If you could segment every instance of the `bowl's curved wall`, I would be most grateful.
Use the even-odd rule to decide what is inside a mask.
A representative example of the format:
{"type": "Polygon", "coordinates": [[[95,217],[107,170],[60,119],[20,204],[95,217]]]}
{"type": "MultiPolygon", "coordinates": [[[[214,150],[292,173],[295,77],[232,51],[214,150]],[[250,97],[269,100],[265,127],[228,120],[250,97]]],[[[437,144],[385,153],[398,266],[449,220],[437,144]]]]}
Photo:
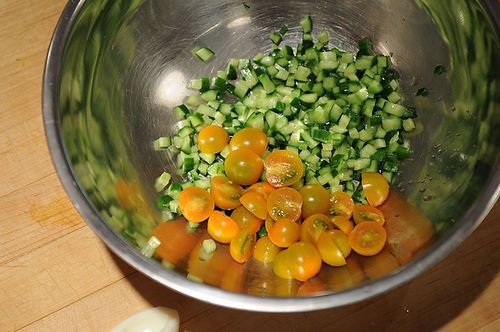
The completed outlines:
{"type": "MultiPolygon", "coordinates": [[[[249,310],[282,311],[310,310],[346,304],[380,293],[410,279],[441,259],[453,249],[480,223],[500,194],[498,87],[500,52],[498,36],[480,2],[462,0],[436,1],[429,0],[407,1],[372,0],[308,2],[302,1],[253,1],[248,9],[239,1],[173,1],[108,1],[70,2],[61,18],[49,51],[44,84],[44,116],[48,141],[58,172],[72,200],[88,222],[113,250],[136,268],[174,289],[210,302],[249,310]],[[189,79],[213,73],[224,66],[230,57],[249,57],[270,48],[269,33],[286,24],[292,28],[285,41],[294,44],[300,37],[297,23],[306,13],[313,16],[316,31],[328,30],[333,45],[346,50],[355,50],[358,39],[367,36],[372,39],[378,52],[392,55],[392,62],[402,75],[402,86],[407,102],[418,108],[418,131],[410,137],[416,154],[405,164],[396,184],[399,190],[433,222],[436,235],[434,245],[398,271],[374,282],[367,281],[353,288],[341,291],[332,286],[333,294],[307,298],[263,298],[228,292],[185,279],[182,266],[179,273],[165,269],[159,263],[141,256],[136,248],[141,247],[161,217],[151,204],[154,200],[153,179],[165,169],[173,171],[173,157],[153,151],[151,142],[159,136],[174,132],[171,108],[180,103],[187,92],[186,86],[189,79]],[[215,60],[206,65],[193,58],[189,52],[194,44],[210,46],[216,53],[215,60]],[[414,91],[424,85],[430,92],[429,97],[414,97],[414,91]],[[447,74],[437,76],[432,73],[437,63],[447,67],[447,74]]],[[[293,281],[284,283],[268,275],[275,285],[259,295],[278,295],[283,288],[292,295],[298,287],[293,281]]],[[[250,267],[245,270],[247,280],[255,280],[258,268],[250,267]]],[[[244,287],[241,292],[255,294],[251,287],[244,287]]]]}

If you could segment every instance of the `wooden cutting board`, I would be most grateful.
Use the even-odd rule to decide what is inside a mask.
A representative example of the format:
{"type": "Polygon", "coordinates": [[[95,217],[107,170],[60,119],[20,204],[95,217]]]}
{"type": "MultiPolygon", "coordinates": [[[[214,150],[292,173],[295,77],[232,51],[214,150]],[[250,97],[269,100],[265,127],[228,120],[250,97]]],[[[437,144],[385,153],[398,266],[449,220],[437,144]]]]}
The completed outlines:
{"type": "Polygon", "coordinates": [[[56,22],[65,4],[64,0],[1,0],[0,5],[0,293],[0,331],[106,331],[131,315],[144,309],[160,305],[176,309],[180,314],[182,331],[287,331],[356,330],[425,331],[433,330],[452,331],[500,331],[500,278],[498,273],[500,264],[500,204],[496,206],[482,225],[450,256],[427,273],[402,287],[371,300],[337,309],[295,314],[272,314],[245,312],[222,308],[188,298],[155,283],[123,262],[109,251],[82,220],[66,196],[53,167],[45,141],[41,115],[40,98],[43,67],[48,44],[56,22]]]}

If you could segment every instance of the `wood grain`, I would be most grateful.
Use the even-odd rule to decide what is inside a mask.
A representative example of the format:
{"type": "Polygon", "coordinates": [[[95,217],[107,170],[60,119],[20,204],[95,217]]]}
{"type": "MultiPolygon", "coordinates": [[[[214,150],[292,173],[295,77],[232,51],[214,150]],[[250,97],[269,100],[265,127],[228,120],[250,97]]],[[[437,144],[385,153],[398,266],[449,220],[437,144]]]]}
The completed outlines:
{"type": "Polygon", "coordinates": [[[47,47],[57,20],[65,4],[63,0],[30,1],[1,0],[0,5],[0,98],[0,331],[105,331],[136,312],[153,306],[162,305],[179,310],[182,331],[282,331],[339,330],[361,331],[366,329],[396,331],[440,330],[445,331],[500,331],[500,325],[500,203],[496,206],[482,225],[450,256],[431,270],[402,287],[370,300],[337,309],[295,314],[269,314],[238,311],[215,306],[186,297],[155,283],[123,262],[109,251],[82,220],[65,195],[51,162],[44,136],[40,105],[41,80],[47,47]]]}

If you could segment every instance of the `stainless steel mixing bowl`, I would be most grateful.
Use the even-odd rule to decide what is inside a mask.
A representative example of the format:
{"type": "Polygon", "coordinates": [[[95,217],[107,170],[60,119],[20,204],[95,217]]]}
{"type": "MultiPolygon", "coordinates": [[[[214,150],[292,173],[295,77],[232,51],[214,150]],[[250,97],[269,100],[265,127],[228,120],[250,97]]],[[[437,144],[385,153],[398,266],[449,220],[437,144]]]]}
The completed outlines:
{"type": "MultiPolygon", "coordinates": [[[[498,31],[498,3],[467,0],[393,0],[311,1],[249,0],[246,7],[240,0],[179,1],[131,0],[73,1],[68,3],[57,26],[49,51],[44,78],[43,109],[47,139],[56,168],[71,200],[91,227],[114,252],[135,268],[168,287],[202,300],[228,307],[262,311],[303,311],[338,306],[368,298],[408,281],[445,257],[478,226],[496,201],[500,191],[498,86],[500,53],[498,31]],[[298,20],[308,14],[313,17],[316,31],[328,30],[333,45],[354,52],[360,38],[367,36],[373,40],[377,51],[391,56],[392,63],[400,71],[402,87],[407,103],[415,105],[418,111],[418,130],[411,137],[415,157],[404,164],[395,187],[432,222],[435,236],[425,249],[408,263],[374,280],[364,274],[360,282],[338,287],[330,282],[328,291],[303,297],[294,296],[298,286],[297,282],[280,280],[250,264],[241,269],[243,286],[234,292],[187,279],[184,264],[171,271],[155,260],[144,257],[138,249],[161,218],[153,206],[155,194],[152,181],[164,170],[173,171],[172,156],[155,152],[151,143],[156,137],[174,132],[172,109],[190,92],[185,88],[189,79],[211,74],[225,65],[230,57],[248,57],[270,49],[269,33],[286,24],[292,29],[284,41],[293,44],[300,38],[298,20]],[[120,180],[128,183],[142,207],[132,211],[124,209],[118,202],[114,188],[120,180]],[[216,58],[206,65],[189,54],[193,45],[206,45],[216,51],[216,58]],[[426,98],[413,96],[416,89],[424,85],[430,93],[426,98]],[[446,74],[437,76],[432,73],[438,63],[448,68],[446,74]]],[[[207,275],[219,272],[206,270],[207,275]]]]}

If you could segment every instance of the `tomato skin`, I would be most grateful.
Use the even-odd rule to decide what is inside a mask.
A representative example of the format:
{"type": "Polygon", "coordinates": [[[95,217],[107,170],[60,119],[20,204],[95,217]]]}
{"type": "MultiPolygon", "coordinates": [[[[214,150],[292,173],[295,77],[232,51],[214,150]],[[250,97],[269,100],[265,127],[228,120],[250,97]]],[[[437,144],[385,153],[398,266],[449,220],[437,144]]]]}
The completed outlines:
{"type": "Polygon", "coordinates": [[[239,225],[240,230],[247,229],[252,233],[256,233],[260,228],[262,221],[254,215],[243,206],[241,206],[233,210],[231,214],[231,218],[239,225]]]}
{"type": "Polygon", "coordinates": [[[267,200],[267,210],[272,219],[277,220],[281,218],[286,218],[295,221],[299,219],[301,214],[302,201],[302,197],[298,191],[292,188],[287,187],[283,187],[276,190],[272,192],[269,196],[267,200]]]}
{"type": "Polygon", "coordinates": [[[338,191],[331,194],[330,197],[329,213],[331,216],[342,215],[350,219],[352,215],[354,207],[354,202],[350,196],[346,193],[342,191],[338,191]]]}
{"type": "Polygon", "coordinates": [[[330,230],[332,231],[325,232],[321,235],[317,243],[318,249],[324,262],[332,266],[342,266],[347,264],[345,258],[351,253],[351,248],[349,244],[349,240],[347,235],[341,231],[337,230],[330,230]]]}
{"type": "Polygon", "coordinates": [[[378,209],[369,205],[357,204],[354,209],[353,214],[353,218],[356,224],[364,222],[375,222],[384,225],[385,219],[383,213],[378,209]]]}
{"type": "Polygon", "coordinates": [[[314,244],[317,242],[321,234],[326,231],[330,228],[332,228],[332,225],[330,219],[327,215],[321,214],[315,214],[310,216],[304,220],[301,226],[300,233],[300,242],[308,242],[314,244]]]}
{"type": "Polygon", "coordinates": [[[262,161],[259,156],[252,151],[247,149],[241,148],[233,151],[228,154],[225,160],[224,165],[225,172],[228,178],[235,183],[242,185],[250,185],[256,183],[259,179],[262,173],[263,169],[262,161]]]}
{"type": "Polygon", "coordinates": [[[389,194],[389,185],[385,177],[379,173],[373,172],[364,172],[362,175],[362,183],[363,191],[368,202],[370,206],[376,207],[382,204],[387,198],[389,194]]]}
{"type": "Polygon", "coordinates": [[[222,151],[229,141],[229,136],[227,132],[222,127],[214,125],[210,125],[203,128],[199,133],[197,139],[198,147],[201,152],[210,154],[214,154],[222,151]]]}
{"type": "Polygon", "coordinates": [[[281,248],[285,248],[290,246],[298,240],[300,236],[300,226],[294,221],[284,218],[282,218],[277,220],[275,224],[271,228],[268,233],[269,239],[277,246],[281,248]]]}
{"type": "Polygon", "coordinates": [[[242,195],[240,199],[241,204],[249,211],[258,218],[262,220],[266,219],[267,215],[267,204],[265,199],[261,195],[256,192],[249,191],[242,195]]]}
{"type": "Polygon", "coordinates": [[[355,226],[353,230],[349,235],[349,243],[352,249],[357,253],[364,256],[372,256],[378,254],[384,247],[387,239],[387,235],[385,229],[381,224],[374,222],[361,222],[355,226]]]}
{"type": "Polygon", "coordinates": [[[211,183],[210,192],[214,200],[215,205],[220,208],[225,210],[234,209],[241,205],[239,200],[244,193],[243,188],[238,184],[234,183],[225,176],[212,176],[211,183]]]}
{"type": "Polygon", "coordinates": [[[269,263],[273,262],[276,256],[276,255],[282,250],[277,246],[270,240],[268,236],[264,236],[257,240],[254,251],[253,257],[259,261],[265,263],[269,263]]]}
{"type": "Polygon", "coordinates": [[[250,232],[247,228],[239,232],[230,242],[230,255],[235,261],[239,263],[243,263],[249,260],[252,256],[255,244],[256,239],[255,234],[250,232]]]}
{"type": "Polygon", "coordinates": [[[254,152],[259,156],[262,156],[267,147],[268,143],[268,139],[266,134],[260,129],[254,128],[244,128],[235,133],[233,137],[230,141],[230,149],[233,151],[242,148],[248,149],[254,152]]]}
{"type": "Polygon", "coordinates": [[[273,270],[274,274],[281,278],[290,280],[293,279],[291,271],[291,267],[290,260],[288,254],[289,253],[288,248],[284,250],[280,251],[276,256],[273,262],[273,270]]]}
{"type": "Polygon", "coordinates": [[[320,271],[322,260],[319,252],[313,244],[305,242],[296,242],[287,249],[288,253],[287,253],[290,264],[290,271],[293,278],[300,281],[305,281],[313,277],[320,271]]]}
{"type": "Polygon", "coordinates": [[[222,243],[229,243],[236,235],[239,231],[239,227],[237,223],[230,217],[219,211],[213,211],[208,220],[207,226],[207,230],[211,237],[215,240],[222,243]]]}
{"type": "Polygon", "coordinates": [[[302,209],[302,218],[306,218],[314,214],[322,214],[326,215],[328,213],[329,205],[329,193],[322,185],[318,184],[308,184],[299,189],[299,193],[301,194],[303,202],[302,209]]]}
{"type": "Polygon", "coordinates": [[[194,222],[201,222],[209,218],[210,215],[214,210],[215,205],[212,197],[206,190],[196,187],[189,187],[183,190],[182,190],[179,196],[179,207],[183,216],[189,221],[194,222]]]}
{"type": "Polygon", "coordinates": [[[339,215],[340,216],[334,216],[330,218],[330,221],[339,229],[343,232],[348,235],[353,229],[354,227],[351,221],[347,217],[339,215]]]}
{"type": "Polygon", "coordinates": [[[268,196],[276,189],[267,182],[257,182],[249,187],[246,191],[247,192],[252,192],[252,191],[256,192],[260,194],[267,200],[268,196]]]}
{"type": "Polygon", "coordinates": [[[299,156],[294,152],[286,150],[275,150],[266,156],[264,163],[266,178],[269,183],[274,187],[278,188],[292,185],[300,180],[304,174],[304,166],[299,156]]]}

